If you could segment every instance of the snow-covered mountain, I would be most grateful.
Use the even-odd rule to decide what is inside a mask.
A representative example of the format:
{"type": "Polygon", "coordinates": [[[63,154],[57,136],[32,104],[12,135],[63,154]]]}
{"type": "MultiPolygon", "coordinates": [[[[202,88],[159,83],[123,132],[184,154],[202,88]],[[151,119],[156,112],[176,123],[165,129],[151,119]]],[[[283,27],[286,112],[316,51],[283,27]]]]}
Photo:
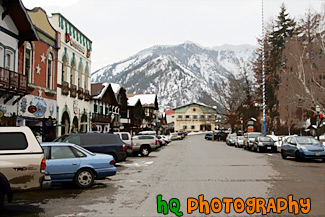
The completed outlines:
{"type": "Polygon", "coordinates": [[[205,48],[193,43],[185,43],[174,46],[156,46],[143,50],[127,59],[107,66],[92,73],[92,82],[111,82],[118,83],[125,87],[128,93],[154,93],[158,94],[158,102],[160,107],[166,109],[172,107],[180,106],[188,103],[195,102],[211,105],[216,105],[218,102],[216,94],[213,87],[223,81],[227,81],[227,75],[230,73],[238,77],[243,67],[250,71],[251,77],[253,77],[251,61],[254,60],[256,47],[249,45],[227,45],[211,48],[205,48]]]}

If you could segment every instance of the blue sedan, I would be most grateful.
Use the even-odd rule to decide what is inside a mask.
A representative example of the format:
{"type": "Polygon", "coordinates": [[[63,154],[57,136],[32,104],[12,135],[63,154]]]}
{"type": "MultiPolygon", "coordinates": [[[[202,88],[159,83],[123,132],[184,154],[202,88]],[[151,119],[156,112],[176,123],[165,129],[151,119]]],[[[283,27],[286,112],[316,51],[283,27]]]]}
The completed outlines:
{"type": "Polygon", "coordinates": [[[284,160],[287,156],[295,157],[297,161],[299,161],[303,159],[322,159],[323,163],[325,160],[325,153],[324,146],[317,140],[312,137],[308,136],[294,136],[287,138],[283,143],[281,147],[281,155],[284,160]]]}
{"type": "Polygon", "coordinates": [[[41,143],[42,148],[43,148],[47,166],[46,167],[46,172],[50,175],[52,183],[61,182],[75,182],[76,185],[81,188],[85,188],[90,187],[94,183],[94,179],[102,179],[108,176],[112,176],[116,174],[116,169],[114,159],[111,155],[103,154],[93,153],[77,145],[68,143],[54,142],[49,143],[41,143]]]}

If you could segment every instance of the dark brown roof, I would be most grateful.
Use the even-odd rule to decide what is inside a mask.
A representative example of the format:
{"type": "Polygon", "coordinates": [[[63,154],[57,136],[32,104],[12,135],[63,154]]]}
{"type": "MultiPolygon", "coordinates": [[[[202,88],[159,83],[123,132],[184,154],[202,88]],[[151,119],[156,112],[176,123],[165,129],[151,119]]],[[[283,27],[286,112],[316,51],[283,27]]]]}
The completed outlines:
{"type": "Polygon", "coordinates": [[[39,38],[33,25],[28,15],[26,10],[21,1],[22,0],[2,0],[2,5],[4,6],[5,10],[2,15],[2,20],[6,15],[10,15],[11,18],[15,24],[19,32],[19,38],[20,42],[27,41],[35,41],[39,40],[39,38]]]}
{"type": "Polygon", "coordinates": [[[103,83],[94,83],[92,84],[91,85],[91,96],[98,96],[100,94],[102,90],[105,86],[104,87],[103,83]]]}

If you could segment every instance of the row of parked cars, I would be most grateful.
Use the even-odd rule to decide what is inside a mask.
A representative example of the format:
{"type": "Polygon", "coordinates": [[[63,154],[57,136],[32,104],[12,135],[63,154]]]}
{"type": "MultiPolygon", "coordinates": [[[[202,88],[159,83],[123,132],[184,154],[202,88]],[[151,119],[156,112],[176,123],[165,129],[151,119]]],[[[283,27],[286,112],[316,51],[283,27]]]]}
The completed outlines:
{"type": "Polygon", "coordinates": [[[79,188],[86,188],[92,186],[95,179],[103,179],[109,176],[115,175],[117,171],[115,165],[116,162],[124,161],[129,156],[141,154],[141,156],[147,156],[159,147],[165,145],[170,142],[169,136],[155,135],[155,131],[147,132],[142,132],[138,135],[132,137],[128,132],[118,132],[114,134],[90,133],[79,133],[61,136],[52,142],[39,144],[29,127],[0,127],[0,210],[4,205],[5,195],[10,203],[13,197],[12,191],[39,188],[47,188],[53,183],[74,182],[79,188]]]}
{"type": "Polygon", "coordinates": [[[259,152],[265,151],[280,152],[283,159],[285,159],[288,157],[294,157],[298,161],[305,159],[320,159],[325,163],[325,146],[318,140],[311,136],[297,136],[297,135],[282,137],[279,140],[278,137],[270,135],[271,136],[265,136],[259,132],[249,132],[244,134],[244,136],[238,136],[235,134],[229,134],[226,140],[226,144],[230,146],[234,146],[238,148],[242,147],[247,150],[259,152]]]}

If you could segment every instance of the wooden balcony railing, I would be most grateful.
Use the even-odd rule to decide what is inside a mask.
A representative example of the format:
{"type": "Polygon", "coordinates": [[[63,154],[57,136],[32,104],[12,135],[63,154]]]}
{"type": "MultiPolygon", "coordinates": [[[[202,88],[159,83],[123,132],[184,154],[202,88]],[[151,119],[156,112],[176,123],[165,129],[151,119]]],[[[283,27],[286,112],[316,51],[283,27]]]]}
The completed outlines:
{"type": "Polygon", "coordinates": [[[100,114],[96,113],[92,113],[92,122],[103,122],[108,123],[112,120],[111,119],[110,115],[100,114]]]}
{"type": "Polygon", "coordinates": [[[90,99],[90,94],[89,90],[85,90],[84,93],[84,99],[85,101],[89,101],[90,99]]]}
{"type": "Polygon", "coordinates": [[[16,72],[0,67],[0,88],[7,91],[12,92],[21,92],[26,93],[27,91],[27,75],[20,74],[16,72]]]}
{"type": "Polygon", "coordinates": [[[83,99],[84,97],[84,92],[82,87],[78,87],[78,99],[83,99]]]}
{"type": "Polygon", "coordinates": [[[69,83],[65,81],[62,81],[62,88],[61,86],[62,90],[60,91],[62,91],[62,95],[68,95],[69,93],[69,83]]]}
{"type": "Polygon", "coordinates": [[[70,97],[75,98],[77,95],[77,86],[73,84],[71,84],[70,91],[70,97]]]}

